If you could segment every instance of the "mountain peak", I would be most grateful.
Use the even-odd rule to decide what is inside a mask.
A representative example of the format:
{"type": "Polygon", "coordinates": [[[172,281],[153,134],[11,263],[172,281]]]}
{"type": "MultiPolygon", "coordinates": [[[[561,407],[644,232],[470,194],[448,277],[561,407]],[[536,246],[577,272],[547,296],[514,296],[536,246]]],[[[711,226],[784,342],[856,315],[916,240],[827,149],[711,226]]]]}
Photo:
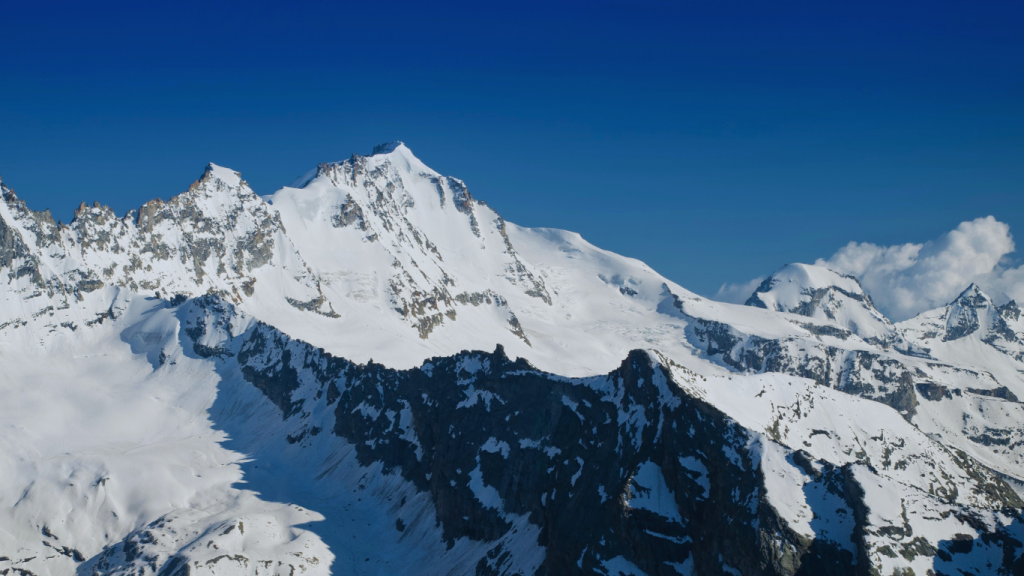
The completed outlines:
{"type": "MultiPolygon", "coordinates": [[[[206,209],[211,209],[215,206],[221,207],[246,202],[255,195],[242,178],[240,173],[229,168],[209,163],[201,177],[194,182],[186,191],[171,198],[168,203],[196,203],[206,209]]],[[[151,202],[162,204],[161,200],[157,199],[151,202]]]]}
{"type": "Polygon", "coordinates": [[[394,141],[376,145],[371,152],[370,156],[389,154],[402,149],[408,150],[408,148],[402,141],[394,141]]]}
{"type": "Polygon", "coordinates": [[[236,187],[241,186],[243,181],[239,172],[215,164],[211,162],[207,166],[202,177],[197,181],[200,183],[207,183],[217,181],[223,182],[228,187],[236,187]]]}
{"type": "Polygon", "coordinates": [[[859,300],[869,300],[858,280],[854,277],[840,274],[826,267],[797,263],[792,263],[784,266],[767,278],[755,291],[747,301],[747,305],[783,311],[791,311],[799,306],[809,291],[835,288],[850,297],[859,300]]]}
{"type": "Polygon", "coordinates": [[[400,141],[394,141],[375,146],[370,155],[366,156],[367,159],[373,159],[373,162],[389,162],[405,171],[415,173],[421,172],[426,173],[437,174],[434,170],[424,164],[420,159],[415,156],[410,148],[400,141]]]}
{"type": "Polygon", "coordinates": [[[979,304],[987,303],[991,303],[991,298],[975,283],[973,282],[952,302],[955,303],[960,301],[969,302],[976,306],[979,304]]]}
{"type": "Polygon", "coordinates": [[[315,169],[305,174],[291,184],[288,188],[304,188],[316,179],[323,177],[331,178],[338,170],[349,174],[349,178],[368,167],[384,166],[389,164],[406,173],[414,174],[421,173],[439,176],[439,174],[419,160],[405,144],[399,141],[393,141],[375,146],[370,154],[365,156],[353,153],[349,159],[319,164],[315,169]]]}
{"type": "Polygon", "coordinates": [[[794,263],[783,267],[767,278],[755,291],[747,301],[745,305],[832,321],[868,340],[891,341],[895,330],[891,322],[875,308],[871,300],[855,277],[841,274],[822,266],[794,263]]]}
{"type": "Polygon", "coordinates": [[[988,295],[984,293],[978,285],[972,282],[962,293],[947,306],[946,333],[944,340],[956,340],[977,332],[984,338],[995,328],[997,332],[1005,332],[1005,323],[998,312],[994,303],[988,295]]]}

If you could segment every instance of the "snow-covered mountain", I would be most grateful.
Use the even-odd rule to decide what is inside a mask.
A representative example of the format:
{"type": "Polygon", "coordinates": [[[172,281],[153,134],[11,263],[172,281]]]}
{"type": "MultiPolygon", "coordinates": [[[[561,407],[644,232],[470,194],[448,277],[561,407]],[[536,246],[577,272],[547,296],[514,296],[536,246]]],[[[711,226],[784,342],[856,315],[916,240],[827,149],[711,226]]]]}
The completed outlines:
{"type": "Polygon", "coordinates": [[[830,321],[866,340],[884,345],[898,340],[898,333],[893,323],[877,310],[855,277],[838,274],[824,267],[801,264],[791,264],[782,268],[763,281],[746,303],[748,305],[830,321]]]}
{"type": "Polygon", "coordinates": [[[1012,573],[1024,569],[1024,449],[1024,321],[1015,302],[997,306],[974,285],[948,306],[894,325],[877,310],[856,279],[816,266],[792,264],[771,275],[742,307],[704,299],[667,280],[642,263],[596,248],[572,232],[516,227],[470,194],[465,182],[430,170],[399,142],[341,162],[321,165],[294,186],[260,198],[236,172],[213,165],[186,192],[119,217],[106,207],[82,205],[69,225],[35,211],[1,183],[0,222],[0,416],[0,574],[652,574],[897,574],[1012,573]]]}

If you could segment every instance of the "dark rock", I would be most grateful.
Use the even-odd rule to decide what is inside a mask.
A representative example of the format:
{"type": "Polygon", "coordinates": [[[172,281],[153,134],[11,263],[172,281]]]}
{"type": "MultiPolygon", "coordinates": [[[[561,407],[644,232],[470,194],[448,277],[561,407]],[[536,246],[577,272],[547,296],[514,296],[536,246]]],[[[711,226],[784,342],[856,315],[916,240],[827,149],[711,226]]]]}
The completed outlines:
{"type": "Polygon", "coordinates": [[[982,389],[968,388],[968,391],[974,394],[1007,400],[1013,402],[1019,402],[1018,398],[1005,386],[1001,386],[993,389],[982,389]]]}
{"type": "Polygon", "coordinates": [[[932,401],[938,401],[944,399],[951,399],[952,395],[947,387],[942,385],[931,382],[923,382],[916,385],[918,392],[926,399],[932,401]]]}
{"type": "MultiPolygon", "coordinates": [[[[810,540],[792,532],[768,503],[746,432],[714,407],[684,393],[646,352],[632,352],[616,371],[604,377],[566,380],[537,370],[523,360],[510,361],[500,346],[493,353],[465,352],[450,358],[432,358],[420,369],[397,371],[376,364],[356,365],[260,327],[246,335],[237,358],[241,371],[291,419],[300,411],[290,394],[298,387],[297,370],[310,370],[326,392],[324,402],[336,402],[334,433],[353,445],[361,465],[382,464],[384,471],[397,471],[419,490],[430,494],[445,540],[451,543],[462,537],[492,542],[507,536],[512,527],[505,515],[526,515],[540,530],[540,543],[547,550],[541,574],[592,573],[604,559],[621,555],[651,575],[662,573],[665,561],[682,562],[691,557],[699,574],[720,568],[722,556],[743,573],[796,574],[801,568],[853,574],[853,557],[834,542],[810,540]],[[654,465],[674,497],[676,511],[660,513],[631,504],[653,488],[638,479],[638,471],[654,465]],[[470,486],[471,473],[502,498],[497,508],[483,505],[470,486]]],[[[498,546],[481,559],[481,573],[501,573],[510,552],[498,546]]],[[[837,471],[826,467],[828,479],[845,496],[837,471]]]]}

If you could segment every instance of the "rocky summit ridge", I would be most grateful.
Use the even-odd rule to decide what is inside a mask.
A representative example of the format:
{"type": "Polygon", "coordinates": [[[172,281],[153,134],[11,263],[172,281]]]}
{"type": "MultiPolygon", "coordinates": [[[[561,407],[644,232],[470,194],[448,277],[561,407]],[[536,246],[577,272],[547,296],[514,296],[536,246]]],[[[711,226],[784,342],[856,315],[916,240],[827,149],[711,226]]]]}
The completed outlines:
{"type": "Polygon", "coordinates": [[[321,164],[293,186],[259,197],[237,172],[211,164],[188,190],[166,201],[153,200],[121,217],[102,205],[81,205],[68,225],[36,210],[0,183],[0,390],[5,431],[0,444],[0,575],[365,574],[1015,574],[1024,569],[1024,405],[1024,323],[1016,303],[997,304],[974,285],[948,305],[895,324],[878,311],[857,280],[817,265],[791,264],[771,274],[742,306],[709,301],[664,278],[641,262],[601,250],[571,231],[516,227],[470,193],[466,183],[428,168],[403,144],[395,141],[344,161],[321,164]]]}

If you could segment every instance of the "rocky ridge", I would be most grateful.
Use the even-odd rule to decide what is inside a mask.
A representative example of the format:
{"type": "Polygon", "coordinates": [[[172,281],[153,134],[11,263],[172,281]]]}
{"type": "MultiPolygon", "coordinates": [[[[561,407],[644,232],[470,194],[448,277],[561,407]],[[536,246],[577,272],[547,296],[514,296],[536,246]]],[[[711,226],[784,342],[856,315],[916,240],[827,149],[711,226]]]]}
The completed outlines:
{"type": "MultiPolygon", "coordinates": [[[[329,306],[323,306],[316,279],[286,235],[279,219],[235,172],[211,164],[190,189],[166,202],[155,199],[119,218],[108,206],[81,204],[70,224],[57,223],[48,212],[34,212],[5,185],[0,215],[8,248],[3,259],[14,270],[7,288],[27,301],[45,293],[46,297],[31,316],[50,314],[49,306],[63,307],[104,286],[127,288],[134,292],[191,297],[213,292],[237,303],[254,294],[261,273],[273,267],[281,272],[275,279],[284,278],[282,291],[296,302],[304,302],[309,309],[329,314],[329,306]]],[[[7,322],[24,322],[24,318],[14,317],[7,322]]]]}

